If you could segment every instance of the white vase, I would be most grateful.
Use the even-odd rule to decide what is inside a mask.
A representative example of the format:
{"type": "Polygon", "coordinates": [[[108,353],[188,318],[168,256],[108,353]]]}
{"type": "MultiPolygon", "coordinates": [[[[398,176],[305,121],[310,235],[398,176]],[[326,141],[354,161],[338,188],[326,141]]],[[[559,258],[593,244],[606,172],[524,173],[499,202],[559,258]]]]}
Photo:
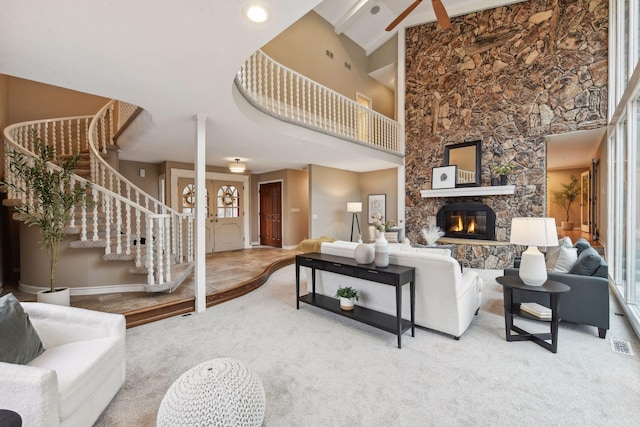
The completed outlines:
{"type": "Polygon", "coordinates": [[[374,247],[375,247],[375,254],[374,263],[376,267],[387,267],[389,263],[389,249],[388,242],[385,237],[384,232],[379,232],[376,239],[374,247]]]}
{"type": "Polygon", "coordinates": [[[70,292],[69,288],[56,288],[55,292],[52,292],[48,289],[43,291],[39,291],[36,296],[37,302],[59,305],[64,306],[70,306],[70,292]]]}
{"type": "Polygon", "coordinates": [[[340,297],[340,308],[345,311],[350,311],[354,309],[354,298],[348,298],[340,297]]]}

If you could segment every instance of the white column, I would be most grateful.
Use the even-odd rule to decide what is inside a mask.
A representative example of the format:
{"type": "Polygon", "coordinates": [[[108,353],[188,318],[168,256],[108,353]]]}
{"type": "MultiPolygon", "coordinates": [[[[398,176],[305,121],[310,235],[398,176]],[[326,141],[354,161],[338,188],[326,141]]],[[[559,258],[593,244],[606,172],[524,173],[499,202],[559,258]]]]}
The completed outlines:
{"type": "Polygon", "coordinates": [[[204,312],[206,308],[206,236],[206,147],[206,115],[196,114],[197,128],[196,155],[194,160],[195,170],[196,203],[195,212],[195,274],[196,290],[195,297],[196,307],[196,312],[204,312]]]}

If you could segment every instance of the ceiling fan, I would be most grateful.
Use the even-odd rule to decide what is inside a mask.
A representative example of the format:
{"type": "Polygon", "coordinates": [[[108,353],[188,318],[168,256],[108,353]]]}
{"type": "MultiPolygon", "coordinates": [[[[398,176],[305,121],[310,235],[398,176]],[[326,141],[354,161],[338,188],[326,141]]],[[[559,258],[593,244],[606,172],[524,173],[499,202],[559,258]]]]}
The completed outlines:
{"type": "MultiPolygon", "coordinates": [[[[431,0],[434,11],[439,24],[442,29],[446,29],[450,28],[451,22],[447,12],[442,4],[441,0],[431,0]]],[[[416,0],[395,19],[385,30],[387,31],[391,31],[415,9],[423,0],[416,0]]]]}

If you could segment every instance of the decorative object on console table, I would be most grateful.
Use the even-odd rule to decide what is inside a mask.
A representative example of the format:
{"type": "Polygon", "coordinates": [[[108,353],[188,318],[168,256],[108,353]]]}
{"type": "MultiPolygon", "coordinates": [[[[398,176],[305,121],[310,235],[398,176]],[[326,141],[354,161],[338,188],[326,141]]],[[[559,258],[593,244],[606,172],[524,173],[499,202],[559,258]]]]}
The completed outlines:
{"type": "Polygon", "coordinates": [[[377,267],[381,267],[383,268],[389,266],[389,246],[388,242],[385,237],[384,232],[379,232],[374,245],[375,247],[375,254],[374,263],[377,267]]]}
{"type": "Polygon", "coordinates": [[[358,213],[362,212],[362,202],[347,202],[347,211],[352,213],[352,221],[351,228],[350,241],[353,241],[354,220],[357,225],[359,239],[358,240],[359,243],[362,243],[362,235],[357,214],[358,213]]]}
{"type": "Polygon", "coordinates": [[[340,308],[346,311],[350,311],[354,309],[354,301],[359,301],[358,291],[348,286],[346,287],[339,287],[336,293],[336,297],[340,297],[340,308]]]}
{"type": "Polygon", "coordinates": [[[433,168],[432,187],[434,189],[438,189],[455,188],[456,184],[457,165],[451,165],[453,166],[435,167],[433,168]]]}
{"type": "Polygon", "coordinates": [[[508,185],[508,175],[515,169],[515,165],[513,162],[509,161],[510,162],[500,164],[495,167],[494,166],[494,171],[500,175],[500,185],[505,186],[503,185],[508,185]]]}
{"type": "Polygon", "coordinates": [[[373,263],[375,256],[375,249],[373,245],[367,244],[359,244],[356,248],[354,252],[354,258],[358,264],[369,264],[373,263]]]}
{"type": "Polygon", "coordinates": [[[564,188],[560,191],[552,191],[554,202],[562,207],[566,215],[566,220],[561,222],[561,226],[563,230],[572,230],[574,227],[574,222],[570,220],[570,210],[572,205],[578,198],[581,192],[580,186],[577,177],[573,173],[570,177],[571,181],[567,184],[560,184],[564,188]]]}
{"type": "Polygon", "coordinates": [[[538,250],[537,246],[558,246],[558,241],[556,228],[554,218],[528,217],[530,218],[513,218],[511,232],[510,243],[528,246],[528,249],[522,253],[521,263],[519,270],[519,277],[526,285],[533,286],[542,286],[547,279],[547,273],[544,255],[538,250]]]}
{"type": "Polygon", "coordinates": [[[375,253],[374,264],[378,267],[387,267],[389,263],[389,253],[388,242],[386,239],[385,234],[386,226],[389,222],[384,222],[384,217],[379,214],[373,216],[373,225],[376,230],[376,239],[374,245],[375,249],[375,253]]]}

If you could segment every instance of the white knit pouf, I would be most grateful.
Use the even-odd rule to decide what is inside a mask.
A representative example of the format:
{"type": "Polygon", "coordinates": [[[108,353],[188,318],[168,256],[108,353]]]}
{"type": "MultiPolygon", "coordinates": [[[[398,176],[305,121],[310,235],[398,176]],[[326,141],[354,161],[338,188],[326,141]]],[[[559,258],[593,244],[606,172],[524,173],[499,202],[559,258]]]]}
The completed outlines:
{"type": "Polygon", "coordinates": [[[203,363],[192,368],[180,376],[171,386],[164,396],[159,409],[157,419],[157,427],[198,426],[261,426],[264,418],[265,408],[265,393],[260,379],[242,363],[237,360],[229,358],[217,358],[203,363]]]}

